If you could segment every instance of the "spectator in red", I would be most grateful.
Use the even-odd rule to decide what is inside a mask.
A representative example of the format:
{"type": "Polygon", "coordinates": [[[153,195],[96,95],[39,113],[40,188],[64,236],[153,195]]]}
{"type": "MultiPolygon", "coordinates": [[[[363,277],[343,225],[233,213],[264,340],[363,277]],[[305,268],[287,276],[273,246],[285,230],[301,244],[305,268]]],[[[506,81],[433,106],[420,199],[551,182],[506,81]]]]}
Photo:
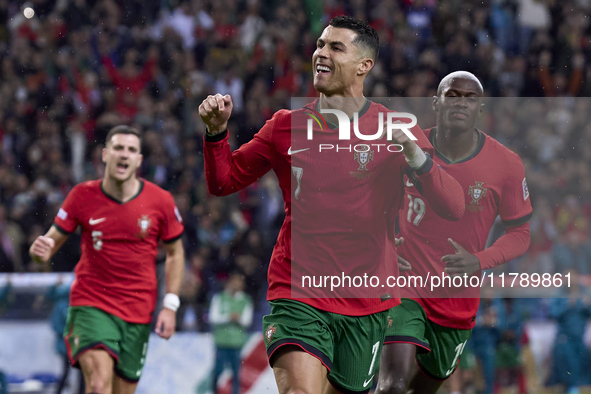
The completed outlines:
{"type": "Polygon", "coordinates": [[[123,65],[119,70],[115,65],[110,57],[106,56],[102,56],[102,62],[106,69],[116,90],[117,102],[117,111],[126,118],[131,119],[138,113],[137,99],[146,86],[152,79],[158,56],[158,51],[156,47],[151,47],[148,54],[148,58],[141,71],[137,65],[138,51],[134,49],[128,50],[125,54],[125,59],[123,65]]]}

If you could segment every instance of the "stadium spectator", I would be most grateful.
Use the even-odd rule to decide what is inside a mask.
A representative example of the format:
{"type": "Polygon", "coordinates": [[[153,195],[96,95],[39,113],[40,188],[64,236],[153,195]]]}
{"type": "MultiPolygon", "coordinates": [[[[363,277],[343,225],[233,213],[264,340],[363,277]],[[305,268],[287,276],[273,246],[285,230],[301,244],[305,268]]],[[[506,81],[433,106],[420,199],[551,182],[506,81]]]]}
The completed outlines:
{"type": "Polygon", "coordinates": [[[589,376],[583,371],[588,371],[591,363],[589,351],[583,342],[583,338],[587,321],[591,316],[591,302],[588,292],[580,284],[577,270],[566,271],[571,274],[572,285],[563,296],[567,298],[554,298],[550,305],[550,316],[558,322],[558,331],[553,352],[553,368],[550,382],[563,384],[568,394],[578,394],[580,386],[589,384],[589,376]]]}
{"type": "Polygon", "coordinates": [[[241,350],[247,339],[247,330],[251,326],[253,318],[253,307],[251,298],[243,291],[245,287],[245,279],[243,275],[237,272],[232,272],[228,279],[224,291],[213,296],[209,313],[209,320],[212,326],[216,353],[213,375],[213,392],[217,394],[218,379],[226,366],[230,366],[232,370],[233,386],[233,394],[239,394],[240,382],[241,350]]]}

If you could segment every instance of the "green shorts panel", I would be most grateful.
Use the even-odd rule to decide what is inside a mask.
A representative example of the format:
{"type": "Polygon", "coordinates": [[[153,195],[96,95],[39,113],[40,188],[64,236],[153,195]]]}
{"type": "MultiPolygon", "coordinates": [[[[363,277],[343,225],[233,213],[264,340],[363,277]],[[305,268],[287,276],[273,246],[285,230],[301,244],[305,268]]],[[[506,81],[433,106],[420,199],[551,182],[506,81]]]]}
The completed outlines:
{"type": "Polygon", "coordinates": [[[379,362],[383,339],[387,325],[387,311],[365,316],[346,316],[320,310],[298,301],[283,299],[271,301],[271,313],[263,318],[264,337],[270,362],[274,361],[271,356],[279,348],[286,345],[294,345],[319,359],[328,369],[328,379],[335,388],[344,393],[367,393],[371,387],[379,362]]]}
{"type": "Polygon", "coordinates": [[[415,301],[410,299],[403,298],[399,305],[390,309],[388,315],[389,322],[384,342],[385,344],[394,343],[411,343],[417,345],[417,353],[425,353],[431,350],[430,344],[426,336],[427,316],[422,306],[415,301]]]}
{"type": "Polygon", "coordinates": [[[102,349],[108,352],[115,360],[115,372],[122,378],[131,382],[137,382],[141,376],[147,352],[147,348],[150,332],[150,325],[130,323],[97,308],[86,306],[69,307],[64,336],[69,357],[72,365],[79,367],[78,358],[85,351],[91,349],[102,349]]]}
{"type": "Polygon", "coordinates": [[[422,306],[412,299],[402,299],[400,305],[390,309],[390,316],[393,325],[387,331],[385,343],[412,343],[418,346],[417,351],[417,362],[422,371],[431,378],[437,380],[445,380],[451,375],[457,366],[461,355],[472,331],[441,326],[428,320],[422,306]]]}

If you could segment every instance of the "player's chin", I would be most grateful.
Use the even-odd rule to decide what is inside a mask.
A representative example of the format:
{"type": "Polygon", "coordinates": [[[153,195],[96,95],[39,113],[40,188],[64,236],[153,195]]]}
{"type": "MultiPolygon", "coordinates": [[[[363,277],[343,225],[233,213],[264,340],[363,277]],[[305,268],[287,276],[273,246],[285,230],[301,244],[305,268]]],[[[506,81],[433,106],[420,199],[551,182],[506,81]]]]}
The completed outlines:
{"type": "Polygon", "coordinates": [[[315,89],[320,93],[326,94],[329,90],[326,81],[324,81],[320,79],[318,74],[315,74],[313,84],[315,89]]]}
{"type": "Polygon", "coordinates": [[[121,182],[125,182],[132,178],[134,173],[134,171],[128,170],[123,173],[115,172],[115,174],[113,174],[113,178],[118,181],[121,182]]]}

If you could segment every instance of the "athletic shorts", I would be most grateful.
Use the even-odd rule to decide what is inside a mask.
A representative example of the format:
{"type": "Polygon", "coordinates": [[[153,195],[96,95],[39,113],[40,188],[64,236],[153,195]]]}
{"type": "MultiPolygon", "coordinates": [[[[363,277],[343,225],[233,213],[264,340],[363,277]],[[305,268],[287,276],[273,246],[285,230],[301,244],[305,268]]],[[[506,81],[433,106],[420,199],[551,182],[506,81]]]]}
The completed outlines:
{"type": "Polygon", "coordinates": [[[115,373],[123,379],[133,383],[139,381],[145,361],[150,333],[150,324],[128,323],[115,316],[94,307],[86,306],[69,307],[64,335],[68,356],[72,365],[78,368],[80,367],[78,359],[83,352],[92,349],[101,349],[107,351],[115,361],[115,373]]]}
{"type": "Polygon", "coordinates": [[[435,380],[445,380],[451,375],[457,366],[465,346],[471,335],[472,330],[459,329],[446,327],[434,323],[428,319],[422,306],[417,302],[411,299],[402,299],[401,304],[389,310],[389,318],[392,319],[392,324],[387,331],[384,344],[397,343],[409,343],[417,345],[417,363],[424,374],[435,380]]]}
{"type": "Polygon", "coordinates": [[[311,355],[319,359],[328,371],[328,380],[340,393],[368,393],[378,368],[383,340],[387,326],[388,310],[365,316],[349,316],[332,313],[320,310],[298,301],[285,299],[270,301],[271,313],[263,318],[264,337],[270,364],[274,362],[272,356],[277,349],[286,345],[294,345],[311,355]]]}

